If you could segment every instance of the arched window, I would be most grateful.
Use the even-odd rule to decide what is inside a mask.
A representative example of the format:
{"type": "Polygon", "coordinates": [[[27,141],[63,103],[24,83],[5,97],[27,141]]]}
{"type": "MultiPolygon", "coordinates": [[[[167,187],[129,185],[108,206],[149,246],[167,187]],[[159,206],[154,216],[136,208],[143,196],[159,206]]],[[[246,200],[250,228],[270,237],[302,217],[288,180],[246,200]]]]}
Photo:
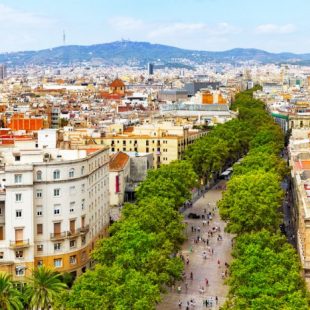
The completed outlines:
{"type": "Polygon", "coordinates": [[[53,173],[53,179],[60,179],[60,171],[58,170],[54,170],[53,173]]]}
{"type": "Polygon", "coordinates": [[[42,171],[38,170],[36,173],[36,179],[38,180],[42,180],[42,171]]]}
{"type": "Polygon", "coordinates": [[[74,177],[74,168],[71,168],[69,171],[69,176],[70,178],[74,177]]]}

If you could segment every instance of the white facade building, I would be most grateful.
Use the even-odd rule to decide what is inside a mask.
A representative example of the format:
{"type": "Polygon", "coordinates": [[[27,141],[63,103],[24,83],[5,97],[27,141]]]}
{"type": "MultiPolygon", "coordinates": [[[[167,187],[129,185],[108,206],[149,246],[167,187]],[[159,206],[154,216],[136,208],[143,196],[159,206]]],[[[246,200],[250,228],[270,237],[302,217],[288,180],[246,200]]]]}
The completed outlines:
{"type": "MultiPolygon", "coordinates": [[[[84,271],[90,262],[89,253],[93,249],[96,239],[104,235],[109,224],[109,159],[108,148],[73,150],[50,149],[46,148],[21,149],[16,148],[0,148],[1,159],[0,206],[0,271],[10,272],[14,278],[29,275],[33,267],[43,264],[60,272],[71,272],[76,275],[84,271]]],[[[52,133],[48,138],[45,145],[52,145],[51,136],[57,137],[52,133]]]]}

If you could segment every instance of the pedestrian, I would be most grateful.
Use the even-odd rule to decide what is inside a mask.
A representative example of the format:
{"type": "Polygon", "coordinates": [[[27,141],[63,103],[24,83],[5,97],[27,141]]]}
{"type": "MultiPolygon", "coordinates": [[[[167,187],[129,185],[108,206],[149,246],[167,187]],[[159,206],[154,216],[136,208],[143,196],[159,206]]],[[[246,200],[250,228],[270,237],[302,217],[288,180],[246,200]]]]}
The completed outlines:
{"type": "Polygon", "coordinates": [[[194,227],[192,225],[191,227],[191,231],[193,232],[194,231],[194,227]]]}
{"type": "Polygon", "coordinates": [[[219,268],[220,266],[220,260],[218,258],[217,262],[219,268]]]}
{"type": "Polygon", "coordinates": [[[190,279],[193,280],[193,272],[190,272],[190,279]]]}
{"type": "Polygon", "coordinates": [[[179,295],[181,292],[181,286],[177,286],[179,287],[177,288],[179,295]]]}
{"type": "Polygon", "coordinates": [[[225,274],[224,270],[221,274],[223,280],[225,278],[225,274]]]}
{"type": "Polygon", "coordinates": [[[189,265],[189,258],[186,259],[186,264],[189,265]]]}
{"type": "Polygon", "coordinates": [[[209,279],[205,278],[205,283],[207,287],[209,284],[208,280],[209,279]]]}
{"type": "Polygon", "coordinates": [[[207,245],[209,245],[209,239],[207,239],[206,242],[207,245]]]}
{"type": "Polygon", "coordinates": [[[188,284],[189,283],[185,282],[185,287],[186,293],[188,290],[188,284]]]}
{"type": "Polygon", "coordinates": [[[215,299],[217,305],[218,303],[218,297],[216,295],[215,299]]]}
{"type": "Polygon", "coordinates": [[[207,308],[209,304],[208,300],[207,298],[205,302],[206,308],[207,308]]]}
{"type": "Polygon", "coordinates": [[[181,310],[182,305],[182,301],[179,300],[179,301],[178,305],[181,310]]]}

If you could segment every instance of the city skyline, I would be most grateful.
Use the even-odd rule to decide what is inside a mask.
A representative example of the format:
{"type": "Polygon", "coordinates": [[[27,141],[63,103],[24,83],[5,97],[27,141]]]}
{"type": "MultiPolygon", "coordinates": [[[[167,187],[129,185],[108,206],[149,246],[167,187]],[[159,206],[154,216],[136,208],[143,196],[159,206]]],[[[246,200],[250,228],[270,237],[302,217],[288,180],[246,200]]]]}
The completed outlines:
{"type": "Polygon", "coordinates": [[[57,0],[52,2],[35,0],[25,1],[14,1],[2,0],[0,6],[0,19],[1,23],[0,38],[3,43],[0,52],[5,52],[27,50],[38,50],[63,45],[63,31],[66,31],[66,45],[82,45],[97,44],[125,39],[155,43],[165,44],[188,49],[218,51],[236,48],[257,48],[272,52],[286,52],[305,53],[310,52],[310,40],[307,36],[308,26],[304,12],[310,8],[310,3],[306,3],[294,8],[289,1],[261,1],[258,8],[251,3],[239,0],[233,2],[208,0],[183,1],[169,0],[164,2],[151,0],[147,4],[137,0],[131,2],[119,0],[112,2],[93,0],[86,2],[69,0],[64,2],[57,0]]]}

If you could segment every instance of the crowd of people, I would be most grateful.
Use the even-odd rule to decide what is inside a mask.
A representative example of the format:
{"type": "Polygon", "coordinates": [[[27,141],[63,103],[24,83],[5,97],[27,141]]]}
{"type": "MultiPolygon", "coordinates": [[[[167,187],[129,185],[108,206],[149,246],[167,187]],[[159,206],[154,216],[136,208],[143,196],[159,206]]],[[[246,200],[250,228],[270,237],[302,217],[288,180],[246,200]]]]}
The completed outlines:
{"type": "Polygon", "coordinates": [[[219,250],[225,235],[222,235],[219,221],[216,221],[217,217],[217,208],[215,204],[209,202],[201,210],[198,218],[196,219],[186,220],[189,245],[188,251],[184,250],[179,254],[185,265],[185,270],[183,274],[183,281],[178,285],[176,289],[180,296],[178,303],[179,309],[192,309],[211,308],[215,307],[220,304],[218,296],[210,296],[210,293],[215,291],[209,289],[212,285],[212,278],[208,279],[209,278],[200,279],[204,272],[197,272],[197,266],[195,270],[194,265],[197,265],[197,257],[201,256],[202,260],[198,265],[205,269],[206,264],[210,264],[217,270],[218,278],[223,280],[227,278],[229,273],[229,264],[222,259],[221,254],[219,250]],[[191,263],[192,260],[196,262],[191,263]]]}

